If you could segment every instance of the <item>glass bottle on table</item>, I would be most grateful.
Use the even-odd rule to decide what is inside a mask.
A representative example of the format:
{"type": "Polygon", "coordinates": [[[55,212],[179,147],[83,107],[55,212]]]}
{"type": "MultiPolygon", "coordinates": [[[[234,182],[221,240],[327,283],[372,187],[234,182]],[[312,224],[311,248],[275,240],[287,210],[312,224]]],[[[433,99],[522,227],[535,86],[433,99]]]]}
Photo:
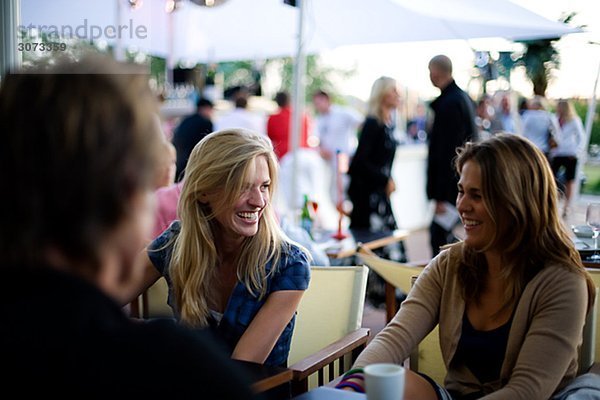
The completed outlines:
{"type": "Polygon", "coordinates": [[[594,246],[594,254],[589,258],[595,262],[600,260],[600,256],[597,252],[598,248],[598,237],[600,233],[600,203],[591,203],[587,206],[586,215],[586,221],[587,225],[591,227],[593,232],[594,246]]]}
{"type": "Polygon", "coordinates": [[[312,240],[314,240],[312,233],[313,225],[313,221],[310,210],[311,205],[309,200],[308,195],[305,194],[303,198],[303,206],[301,212],[300,220],[301,226],[309,235],[312,240]]]}

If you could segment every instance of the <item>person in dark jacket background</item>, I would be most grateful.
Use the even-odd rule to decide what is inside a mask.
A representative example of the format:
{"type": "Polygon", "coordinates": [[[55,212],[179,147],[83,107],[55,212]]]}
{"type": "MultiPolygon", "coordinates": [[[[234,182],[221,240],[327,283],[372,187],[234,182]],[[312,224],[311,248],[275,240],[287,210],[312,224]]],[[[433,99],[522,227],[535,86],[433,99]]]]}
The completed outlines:
{"type": "Polygon", "coordinates": [[[190,155],[194,147],[200,140],[213,131],[214,127],[212,120],[212,115],[214,107],[213,103],[209,99],[201,98],[196,102],[196,112],[184,118],[176,128],[173,136],[172,141],[176,149],[177,158],[175,182],[180,182],[183,178],[184,170],[190,155]]]}
{"type": "MultiPolygon", "coordinates": [[[[437,55],[431,59],[429,63],[430,79],[433,85],[441,90],[441,94],[429,105],[434,113],[434,119],[429,135],[429,147],[427,169],[427,182],[426,190],[428,199],[433,200],[435,204],[435,214],[440,215],[450,211],[450,206],[455,207],[458,191],[457,187],[458,177],[453,165],[453,160],[456,155],[456,149],[461,146],[467,141],[476,139],[475,110],[472,99],[455,83],[452,73],[452,62],[446,55],[437,55]]],[[[436,222],[435,217],[430,226],[430,240],[433,256],[437,255],[441,246],[455,241],[452,231],[447,229],[436,222]]]]}

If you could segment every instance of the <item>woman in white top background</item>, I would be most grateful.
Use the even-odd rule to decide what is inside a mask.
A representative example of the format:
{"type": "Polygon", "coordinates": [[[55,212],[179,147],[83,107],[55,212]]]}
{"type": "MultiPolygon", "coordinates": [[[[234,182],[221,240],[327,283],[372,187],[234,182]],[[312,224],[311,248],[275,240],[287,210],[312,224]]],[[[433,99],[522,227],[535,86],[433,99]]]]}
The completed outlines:
{"type": "Polygon", "coordinates": [[[568,215],[575,180],[576,170],[579,155],[581,154],[585,145],[584,140],[585,134],[582,122],[580,118],[576,113],[572,104],[569,100],[562,99],[558,101],[556,108],[556,114],[560,127],[555,136],[558,146],[551,150],[551,164],[553,173],[557,180],[559,187],[564,193],[563,217],[568,215]],[[559,179],[561,172],[561,168],[564,168],[564,178],[559,179]]]}

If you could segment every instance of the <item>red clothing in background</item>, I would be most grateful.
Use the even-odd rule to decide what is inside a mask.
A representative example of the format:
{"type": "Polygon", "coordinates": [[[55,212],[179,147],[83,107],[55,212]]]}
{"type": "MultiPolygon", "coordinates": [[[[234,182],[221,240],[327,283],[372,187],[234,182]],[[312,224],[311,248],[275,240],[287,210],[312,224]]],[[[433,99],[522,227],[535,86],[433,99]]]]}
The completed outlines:
{"type": "MultiPolygon", "coordinates": [[[[280,160],[289,150],[289,145],[291,113],[291,107],[283,107],[278,113],[270,115],[267,122],[267,133],[273,144],[276,155],[280,160]]],[[[308,130],[310,122],[308,116],[304,113],[302,121],[300,143],[300,147],[308,147],[308,130]]]]}

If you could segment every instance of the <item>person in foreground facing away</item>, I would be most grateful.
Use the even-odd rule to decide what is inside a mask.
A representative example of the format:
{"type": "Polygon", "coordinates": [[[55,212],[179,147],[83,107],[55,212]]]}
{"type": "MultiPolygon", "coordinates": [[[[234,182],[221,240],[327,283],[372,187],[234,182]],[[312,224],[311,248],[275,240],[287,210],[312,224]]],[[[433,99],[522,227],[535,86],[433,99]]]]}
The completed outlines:
{"type": "Polygon", "coordinates": [[[555,182],[544,154],[529,141],[519,136],[502,133],[479,143],[468,143],[458,151],[456,166],[459,174],[457,205],[466,233],[463,241],[446,246],[421,273],[396,316],[373,340],[356,360],[353,371],[336,386],[346,389],[360,389],[364,384],[360,368],[375,362],[402,363],[423,338],[439,323],[440,345],[447,374],[443,388],[425,376],[407,370],[405,399],[548,399],[564,388],[576,375],[578,367],[578,348],[582,342],[582,330],[586,315],[594,301],[595,289],[566,230],[560,220],[555,182]]]}
{"type": "Polygon", "coordinates": [[[169,303],[178,319],[187,326],[201,329],[210,326],[228,347],[232,358],[271,365],[286,365],[295,321],[295,312],[309,281],[310,274],[308,252],[287,239],[279,226],[270,199],[277,183],[278,164],[270,140],[263,135],[242,129],[232,129],[210,133],[194,148],[186,167],[186,174],[178,206],[179,220],[174,221],[162,234],[151,243],[147,252],[142,254],[146,268],[146,276],[136,296],[162,276],[166,278],[169,288],[169,303]]]}
{"type": "Polygon", "coordinates": [[[14,191],[1,206],[0,242],[3,278],[9,283],[0,293],[0,312],[3,320],[0,330],[0,357],[7,367],[1,378],[3,390],[19,393],[19,397],[109,398],[131,396],[142,397],[165,396],[169,398],[254,398],[245,376],[226,354],[218,352],[213,337],[196,333],[174,324],[134,322],[125,315],[120,306],[137,272],[134,262],[152,226],[153,204],[152,192],[161,140],[154,114],[156,106],[145,76],[136,67],[90,56],[79,63],[59,62],[49,70],[30,70],[6,75],[0,88],[0,130],[3,144],[0,148],[0,177],[14,191]]]}

